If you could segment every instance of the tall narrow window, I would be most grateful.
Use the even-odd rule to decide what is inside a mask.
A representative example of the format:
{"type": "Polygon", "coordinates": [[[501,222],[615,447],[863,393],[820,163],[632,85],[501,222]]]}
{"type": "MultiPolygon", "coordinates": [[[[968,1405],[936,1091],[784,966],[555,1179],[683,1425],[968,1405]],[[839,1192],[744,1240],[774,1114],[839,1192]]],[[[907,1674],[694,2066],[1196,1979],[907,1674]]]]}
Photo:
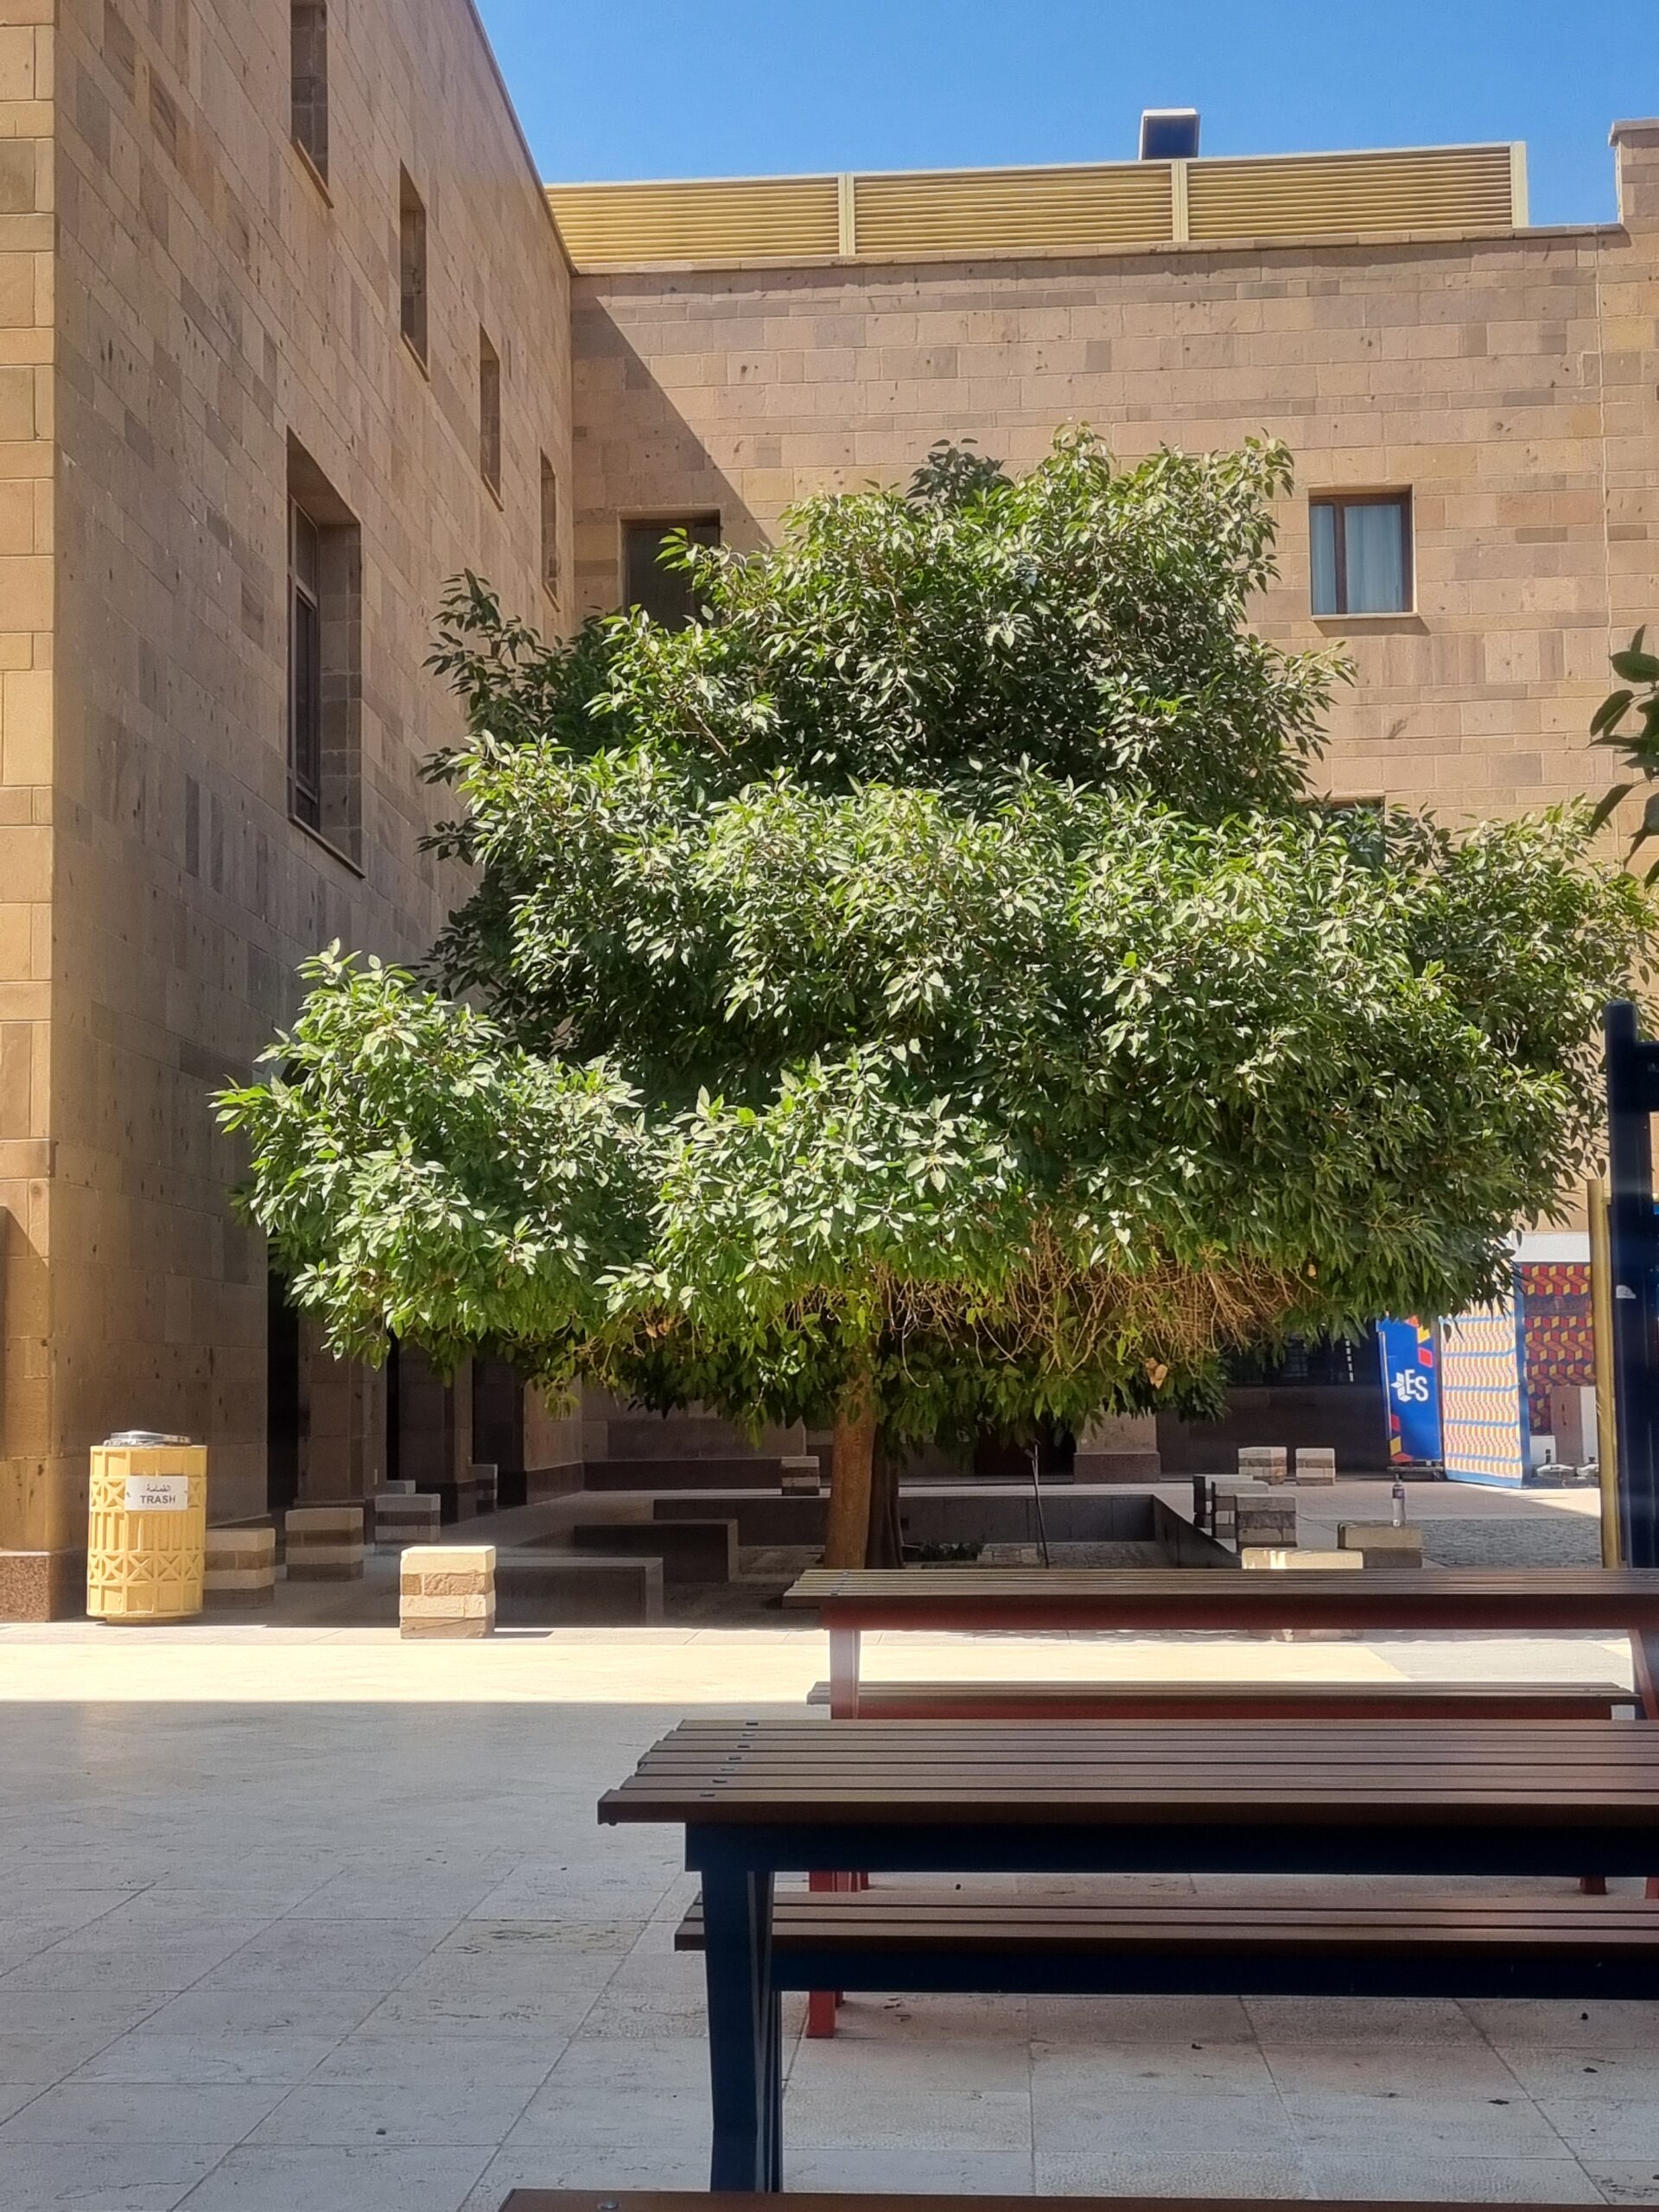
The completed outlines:
{"type": "Polygon", "coordinates": [[[672,534],[683,532],[692,544],[713,546],[721,543],[720,518],[707,515],[631,524],[625,526],[624,558],[624,604],[641,607],[657,621],[674,630],[690,626],[698,616],[690,580],[681,569],[661,564],[666,542],[672,534]]]}
{"type": "Polygon", "coordinates": [[[358,866],[360,843],[361,594],[360,532],[355,518],[308,454],[289,440],[288,492],[289,650],[287,728],[289,804],[291,816],[353,866],[358,866]]]}
{"type": "Polygon", "coordinates": [[[296,819],[314,830],[321,828],[321,620],[320,600],[320,534],[315,522],[296,499],[289,499],[289,750],[291,809],[296,819]]]}
{"type": "Polygon", "coordinates": [[[1337,616],[1408,612],[1413,605],[1410,497],[1407,492],[1321,495],[1310,500],[1312,607],[1315,616],[1337,616]]]}
{"type": "Polygon", "coordinates": [[[324,0],[290,0],[290,130],[293,140],[321,179],[327,175],[327,9],[324,0]]]}
{"type": "Polygon", "coordinates": [[[501,363],[486,332],[480,327],[479,337],[479,466],[486,485],[499,499],[501,481],[501,363]]]}
{"type": "Polygon", "coordinates": [[[549,596],[556,602],[559,592],[558,515],[557,479],[550,461],[543,453],[540,457],[540,556],[542,582],[549,596]]]}
{"type": "Polygon", "coordinates": [[[424,207],[406,170],[399,169],[399,228],[400,325],[403,336],[423,367],[428,359],[427,274],[427,224],[424,207]]]}

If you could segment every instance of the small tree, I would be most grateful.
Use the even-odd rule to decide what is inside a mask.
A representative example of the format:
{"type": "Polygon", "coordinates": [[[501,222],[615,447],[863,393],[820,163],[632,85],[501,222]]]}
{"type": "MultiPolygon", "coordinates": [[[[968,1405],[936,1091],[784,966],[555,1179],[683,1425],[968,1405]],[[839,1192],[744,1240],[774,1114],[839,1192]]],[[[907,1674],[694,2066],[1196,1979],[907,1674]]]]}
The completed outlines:
{"type": "Polygon", "coordinates": [[[938,450],[907,490],[809,499],[768,553],[677,549],[709,620],[672,633],[634,613],[547,646],[467,577],[448,603],[435,660],[467,704],[468,739],[433,765],[466,810],[438,841],[478,874],[437,948],[433,982],[330,953],[262,1082],[222,1096],[222,1116],[252,1138],[251,1210],[339,1350],[376,1357],[390,1329],[448,1359],[489,1343],[554,1385],[588,1376],[655,1407],[705,1402],[741,1417],[833,1421],[830,1563],[896,1556],[895,1452],[914,1442],[1212,1399],[1223,1353],[1294,1330],[1356,1329],[1381,1311],[1452,1311],[1497,1286],[1513,1222],[1547,1210],[1582,1159],[1596,1118],[1592,1062],[1598,1008],[1640,961],[1649,913],[1637,886],[1586,861],[1580,810],[1452,833],[1402,811],[1331,810],[1309,800],[1306,779],[1339,661],[1281,652],[1248,632],[1246,601],[1273,574],[1272,499],[1289,486],[1287,457],[1270,443],[1201,459],[1166,452],[1119,471],[1089,435],[1071,433],[1019,481],[977,456],[938,450]]]}

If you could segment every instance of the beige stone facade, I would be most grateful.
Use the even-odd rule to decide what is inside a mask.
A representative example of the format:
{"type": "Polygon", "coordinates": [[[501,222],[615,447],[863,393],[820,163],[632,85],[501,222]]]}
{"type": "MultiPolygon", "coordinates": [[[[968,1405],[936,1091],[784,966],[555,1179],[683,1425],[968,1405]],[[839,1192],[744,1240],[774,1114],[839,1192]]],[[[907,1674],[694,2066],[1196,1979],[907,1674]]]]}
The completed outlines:
{"type": "MultiPolygon", "coordinates": [[[[1176,165],[1166,179],[1068,172],[1069,220],[1160,221],[1163,243],[1012,248],[1017,222],[1047,222],[1049,181],[1009,185],[818,179],[772,194],[824,236],[799,264],[571,268],[469,0],[0,0],[0,1614],[77,1608],[88,1446],[127,1425],[184,1431],[210,1447],[213,1520],[365,1497],[395,1473],[442,1490],[516,1448],[538,1492],[575,1484],[583,1463],[656,1453],[658,1429],[601,1399],[561,1416],[490,1361],[448,1381],[406,1353],[391,1408],[383,1378],[341,1368],[269,1301],[264,1253],[229,1205],[238,1151],[215,1133],[207,1094],[239,1076],[296,1001],[296,964],[335,938],[397,958],[422,954],[459,887],[419,843],[442,806],[416,771],[456,728],[453,703],[423,664],[444,581],[471,567],[544,630],[619,602],[625,524],[716,515],[727,543],[759,545],[804,492],[906,476],[936,438],[969,436],[1018,467],[1067,422],[1090,422],[1128,459],[1165,441],[1208,448],[1271,429],[1293,447],[1300,481],[1283,515],[1284,577],[1260,618],[1287,643],[1349,638],[1359,680],[1339,707],[1328,776],[1335,791],[1430,799],[1453,814],[1535,804],[1597,783],[1582,734],[1611,642],[1659,613],[1659,124],[1619,126],[1620,222],[1592,230],[1528,231],[1508,149],[1363,161],[1337,179],[1390,235],[1217,238],[1256,202],[1250,164],[1176,165]],[[1415,557],[1411,611],[1352,622],[1309,613],[1308,493],[1408,491],[1415,557]],[[315,569],[320,799],[289,747],[294,593],[315,569]],[[1001,251],[902,259],[893,242],[956,194],[950,221],[1002,223],[1001,251]],[[300,150],[321,110],[296,94],[301,22],[327,26],[327,144],[300,150]],[[1435,202],[1439,234],[1402,228],[1389,195],[1435,202]],[[315,524],[313,551],[290,533],[290,498],[315,524]],[[285,1421],[289,1465],[267,1451],[285,1421]]],[[[741,194],[671,187],[710,238],[755,219],[741,194]]],[[[1279,166],[1275,204],[1315,204],[1327,175],[1279,166]]],[[[1089,1439],[1092,1455],[1146,1454],[1133,1425],[1089,1439]]],[[[689,1421],[676,1449],[718,1454],[737,1441],[689,1421]]]]}
{"type": "MultiPolygon", "coordinates": [[[[418,842],[442,809],[416,764],[455,730],[454,704],[423,665],[443,582],[465,566],[488,575],[512,608],[546,628],[561,619],[543,580],[542,464],[569,485],[568,270],[534,170],[475,18],[462,0],[360,0],[327,10],[327,186],[290,140],[289,11],[227,0],[0,0],[0,1610],[30,1611],[73,1599],[89,1444],[118,1426],[185,1430],[210,1446],[215,1520],[265,1508],[267,1274],[262,1249],[226,1203],[237,1154],[213,1129],[208,1091],[242,1074],[296,1000],[296,963],[335,938],[402,957],[424,951],[455,888],[418,842]],[[350,715],[327,739],[353,744],[354,821],[326,843],[291,819],[288,762],[288,502],[296,450],[355,526],[350,715]],[[399,173],[425,204],[427,363],[400,335],[399,173]],[[482,478],[479,358],[485,340],[501,365],[499,495],[482,478]]],[[[382,1476],[380,1388],[308,1356],[302,1495],[359,1495],[382,1476]]]]}
{"type": "Polygon", "coordinates": [[[773,534],[781,509],[812,489],[905,479],[936,438],[969,436],[1016,467],[1038,457],[1060,423],[1089,423],[1128,461],[1164,442],[1208,450],[1270,430],[1294,453],[1299,489],[1281,515],[1283,580],[1259,610],[1269,634],[1299,646],[1346,638],[1358,679],[1338,708],[1327,773],[1337,793],[1430,802],[1452,815],[1504,810],[1560,799],[1603,779],[1585,752],[1588,713],[1605,690],[1608,643],[1659,614],[1659,124],[1618,128],[1620,221],[1608,227],[1383,239],[1178,244],[1101,252],[781,266],[607,269],[578,276],[574,295],[579,588],[584,609],[616,603],[624,518],[718,514],[727,543],[753,546],[773,534]],[[1405,614],[1316,620],[1310,613],[1307,494],[1353,489],[1409,492],[1415,542],[1415,606],[1405,614]]]}

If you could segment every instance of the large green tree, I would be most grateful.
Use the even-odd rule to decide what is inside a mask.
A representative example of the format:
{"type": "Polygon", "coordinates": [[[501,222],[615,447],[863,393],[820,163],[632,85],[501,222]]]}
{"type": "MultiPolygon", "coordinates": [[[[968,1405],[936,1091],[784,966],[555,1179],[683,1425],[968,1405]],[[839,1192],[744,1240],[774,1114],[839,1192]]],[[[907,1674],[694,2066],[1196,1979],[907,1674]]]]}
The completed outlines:
{"type": "Polygon", "coordinates": [[[810,1416],[836,1424],[828,1558],[892,1556],[894,1454],[915,1441],[1205,1399],[1228,1349],[1398,1311],[1451,1312],[1497,1286],[1512,1224],[1548,1210],[1583,1160],[1594,1124],[1597,1011],[1641,963],[1649,912],[1637,885],[1586,857],[1587,821],[1574,810],[1454,833],[1408,812],[1322,807],[1307,788],[1339,659],[1280,651],[1248,629],[1247,602],[1274,575],[1272,503],[1290,484],[1281,448],[1115,466],[1091,435],[1072,433],[1018,480],[970,452],[938,450],[908,488],[809,499],[769,552],[678,550],[706,620],[672,632],[633,613],[546,645],[468,577],[448,603],[435,660],[465,702],[467,738],[432,766],[462,803],[440,843],[476,872],[423,979],[331,951],[258,1083],[223,1095],[222,1116],[251,1138],[250,1202],[295,1290],[341,1351],[376,1357],[391,1331],[451,1359],[487,1344],[554,1386],[592,1376],[651,1406],[708,1402],[751,1421],[810,1416]]]}

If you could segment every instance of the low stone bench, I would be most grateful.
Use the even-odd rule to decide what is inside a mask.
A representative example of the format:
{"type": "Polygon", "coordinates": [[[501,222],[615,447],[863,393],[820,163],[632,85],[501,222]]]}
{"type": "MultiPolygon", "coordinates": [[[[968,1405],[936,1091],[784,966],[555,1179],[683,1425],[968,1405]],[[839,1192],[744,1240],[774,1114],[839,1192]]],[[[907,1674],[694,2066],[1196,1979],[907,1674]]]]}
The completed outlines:
{"type": "Polygon", "coordinates": [[[496,1564],[497,1622],[499,1626],[553,1628],[575,1625],[637,1625],[660,1622],[663,1617],[663,1563],[660,1557],[607,1557],[585,1553],[528,1548],[498,1551],[496,1564]]]}
{"type": "Polygon", "coordinates": [[[490,1635],[496,1622],[495,1547],[429,1545],[408,1548],[402,1554],[399,1583],[399,1635],[405,1639],[478,1639],[490,1635]]]}
{"type": "Polygon", "coordinates": [[[289,1510],[284,1520],[285,1558],[289,1581],[359,1580],[365,1572],[364,1507],[356,1504],[296,1506],[289,1510]]]}
{"type": "Polygon", "coordinates": [[[268,1606],[274,1602],[276,1582],[276,1530],[274,1523],[253,1523],[208,1528],[206,1532],[204,1561],[204,1596],[209,1603],[242,1607],[268,1606]]]}
{"type": "Polygon", "coordinates": [[[415,1492],[411,1487],[408,1491],[380,1491],[374,1498],[375,1543],[397,1548],[411,1544],[436,1542],[440,1531],[442,1503],[437,1494],[415,1492]]]}
{"type": "Polygon", "coordinates": [[[619,1557],[641,1555],[661,1559],[664,1582],[669,1585],[729,1583],[738,1577],[737,1523],[731,1519],[684,1518],[648,1522],[576,1523],[570,1531],[570,1541],[576,1550],[602,1552],[619,1557]]]}
{"type": "Polygon", "coordinates": [[[783,1495],[804,1495],[817,1497],[822,1490],[822,1476],[820,1462],[817,1453],[785,1456],[780,1462],[780,1490],[783,1495]]]}
{"type": "Polygon", "coordinates": [[[1332,1448],[1298,1446],[1295,1454],[1295,1481],[1299,1486],[1326,1486],[1334,1484],[1337,1479],[1336,1453],[1332,1448]]]}
{"type": "Polygon", "coordinates": [[[1288,1454],[1287,1447],[1276,1445],[1238,1447],[1238,1473],[1241,1478],[1278,1484],[1285,1482],[1287,1475],[1288,1454]]]}
{"type": "Polygon", "coordinates": [[[1233,1515],[1236,1539],[1239,1547],[1253,1546],[1294,1547],[1298,1540],[1297,1509],[1294,1498],[1270,1494],[1236,1493],[1233,1515]]]}
{"type": "Polygon", "coordinates": [[[1245,1569],[1339,1571],[1363,1570],[1366,1561],[1358,1551],[1319,1550],[1297,1547],[1246,1546],[1240,1548],[1240,1563],[1245,1569]]]}
{"type": "Polygon", "coordinates": [[[1367,1567],[1390,1568],[1421,1567],[1424,1563],[1424,1535],[1421,1527],[1375,1523],[1339,1522],[1337,1537],[1340,1549],[1359,1553],[1367,1567]]]}

